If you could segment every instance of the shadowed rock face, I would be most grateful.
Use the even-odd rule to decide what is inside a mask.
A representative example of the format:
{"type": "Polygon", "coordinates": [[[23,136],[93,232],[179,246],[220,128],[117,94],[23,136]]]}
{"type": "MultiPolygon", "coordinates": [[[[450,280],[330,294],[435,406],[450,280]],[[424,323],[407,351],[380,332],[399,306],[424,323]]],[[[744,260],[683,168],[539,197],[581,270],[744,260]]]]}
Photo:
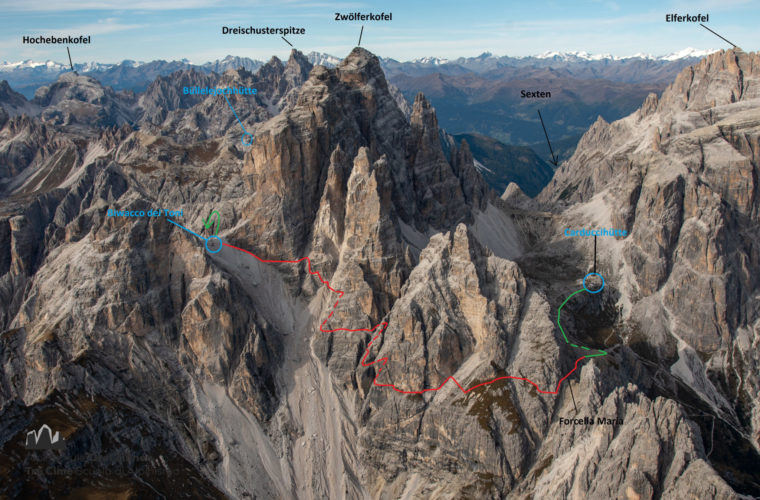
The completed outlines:
{"type": "Polygon", "coordinates": [[[727,420],[742,424],[756,445],[760,424],[758,416],[757,350],[740,347],[752,343],[757,334],[758,309],[755,298],[760,282],[754,269],[758,261],[758,142],[760,135],[760,55],[736,50],[717,52],[682,72],[660,97],[650,96],[638,112],[611,125],[599,120],[583,138],[574,156],[562,166],[539,198],[548,206],[557,202],[568,211],[575,201],[608,213],[610,225],[627,229],[632,235],[615,247],[621,268],[620,278],[627,281],[630,321],[639,323],[647,343],[665,355],[677,359],[669,370],[690,380],[704,399],[719,408],[727,420]]]}
{"type": "Polygon", "coordinates": [[[275,58],[254,74],[242,69],[211,77],[186,71],[156,80],[142,95],[115,95],[92,80],[70,75],[39,95],[35,117],[6,113],[0,133],[0,299],[0,416],[6,424],[0,432],[0,494],[66,492],[60,477],[79,481],[94,492],[158,491],[175,497],[178,477],[187,490],[206,496],[289,498],[507,497],[522,498],[730,497],[754,491],[757,436],[757,358],[754,349],[757,201],[754,55],[721,52],[683,73],[661,98],[649,97],[638,112],[612,125],[599,121],[588,131],[575,154],[535,202],[513,188],[500,200],[486,188],[466,143],[442,142],[434,109],[420,93],[407,120],[374,55],[357,47],[336,68],[314,67],[296,50],[285,65],[275,58]],[[602,294],[576,294],[561,310],[567,344],[555,324],[558,306],[578,288],[591,265],[589,242],[560,236],[569,224],[624,227],[632,234],[622,241],[601,240],[599,270],[608,282],[602,294]],[[215,255],[204,250],[202,241],[160,217],[108,217],[108,209],[148,211],[157,208],[184,211],[172,220],[206,236],[203,222],[213,209],[220,213],[222,240],[268,259],[293,260],[309,255],[309,264],[265,263],[227,246],[215,255]],[[52,478],[34,472],[36,458],[18,447],[28,431],[45,423],[65,437],[67,449],[45,463],[68,471],[52,478]],[[183,85],[256,86],[257,96],[230,98],[253,143],[241,145],[242,128],[221,96],[187,99],[176,92],[183,85]],[[83,103],[111,117],[130,116],[140,127],[84,120],[70,103],[83,103]],[[134,479],[135,456],[143,456],[158,469],[134,479]],[[608,350],[608,356],[577,360],[588,353],[570,343],[608,350]],[[504,380],[463,393],[464,389],[507,375],[531,380],[504,380]],[[561,419],[592,416],[594,425],[569,425],[561,419]],[[87,449],[108,469],[82,459],[87,449]],[[579,366],[554,395],[562,377],[579,366]]]}
{"type": "Polygon", "coordinates": [[[757,279],[745,270],[748,262],[757,262],[756,232],[753,228],[758,220],[757,152],[751,146],[758,141],[760,114],[758,110],[758,55],[735,50],[713,54],[695,66],[684,70],[658,101],[652,95],[638,113],[612,124],[599,121],[583,138],[575,155],[561,169],[541,195],[542,200],[570,200],[587,201],[603,192],[617,199],[610,222],[631,232],[622,251],[635,281],[636,293],[644,297],[659,295],[658,300],[679,321],[675,333],[695,349],[710,356],[732,344],[733,331],[752,323],[755,312],[751,299],[758,284],[757,279]]]}

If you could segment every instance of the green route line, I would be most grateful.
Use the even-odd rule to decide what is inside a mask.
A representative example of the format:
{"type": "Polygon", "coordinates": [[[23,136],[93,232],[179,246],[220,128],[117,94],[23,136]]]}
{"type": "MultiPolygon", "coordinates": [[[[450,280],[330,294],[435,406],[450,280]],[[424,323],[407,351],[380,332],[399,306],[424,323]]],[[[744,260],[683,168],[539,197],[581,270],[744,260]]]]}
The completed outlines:
{"type": "Polygon", "coordinates": [[[209,214],[208,218],[203,220],[204,228],[209,229],[213,223],[215,226],[214,236],[218,236],[219,229],[220,215],[218,211],[214,210],[209,214]],[[212,222],[212,215],[216,215],[216,216],[212,222]]]}
{"type": "MultiPolygon", "coordinates": [[[[580,293],[586,291],[585,287],[581,289],[574,292],[567,297],[558,308],[557,319],[557,323],[561,332],[565,342],[569,345],[573,347],[591,351],[591,349],[587,347],[578,345],[570,342],[561,324],[560,317],[561,319],[561,310],[567,303],[571,298],[580,293]]],[[[599,352],[597,354],[585,355],[586,358],[604,356],[608,354],[607,352],[601,349],[595,349],[599,352]]]]}

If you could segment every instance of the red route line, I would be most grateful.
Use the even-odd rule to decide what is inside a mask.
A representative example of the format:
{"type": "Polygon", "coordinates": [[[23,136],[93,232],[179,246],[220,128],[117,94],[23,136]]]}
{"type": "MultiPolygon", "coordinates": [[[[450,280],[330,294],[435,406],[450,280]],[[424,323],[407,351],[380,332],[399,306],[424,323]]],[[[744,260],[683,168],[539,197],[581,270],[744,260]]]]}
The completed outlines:
{"type": "Polygon", "coordinates": [[[416,391],[408,391],[398,388],[392,383],[384,384],[377,381],[382,371],[389,360],[386,356],[367,363],[365,362],[374,341],[381,336],[387,327],[387,322],[382,322],[371,328],[350,329],[346,328],[338,328],[327,330],[323,328],[325,324],[333,315],[339,303],[346,292],[332,288],[328,281],[324,280],[318,271],[312,271],[310,258],[306,256],[296,260],[275,260],[263,259],[251,252],[222,241],[224,246],[246,253],[263,263],[283,263],[298,264],[306,260],[309,274],[316,275],[320,281],[332,292],[338,294],[338,299],[334,304],[331,311],[320,325],[319,330],[324,333],[332,333],[341,331],[350,332],[366,332],[373,333],[380,327],[379,331],[369,343],[361,362],[362,367],[369,367],[379,362],[383,365],[378,370],[376,376],[373,381],[373,385],[380,387],[388,387],[400,394],[421,394],[442,389],[451,379],[461,391],[466,394],[477,388],[489,385],[502,380],[510,379],[528,382],[541,394],[558,394],[561,384],[573,373],[577,370],[579,361],[586,359],[586,355],[575,360],[574,367],[559,380],[554,391],[544,391],[534,382],[527,378],[514,376],[501,376],[485,382],[480,383],[466,389],[452,376],[447,377],[437,388],[428,388],[416,391]]]}

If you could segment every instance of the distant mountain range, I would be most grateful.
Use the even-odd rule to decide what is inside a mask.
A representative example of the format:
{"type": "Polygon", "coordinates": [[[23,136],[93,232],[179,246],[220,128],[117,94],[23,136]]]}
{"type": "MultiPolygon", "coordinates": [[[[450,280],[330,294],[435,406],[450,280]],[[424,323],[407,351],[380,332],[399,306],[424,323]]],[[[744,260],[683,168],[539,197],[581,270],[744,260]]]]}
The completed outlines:
{"type": "MultiPolygon", "coordinates": [[[[158,76],[166,76],[178,71],[193,69],[207,73],[222,73],[229,69],[244,68],[249,71],[254,71],[263,65],[263,62],[244,57],[228,56],[223,59],[198,65],[192,64],[186,59],[170,62],[159,60],[148,62],[140,62],[125,60],[117,64],[104,64],[94,62],[74,65],[74,69],[79,73],[95,78],[105,85],[110,86],[117,90],[129,90],[135,92],[143,92],[158,76]]],[[[3,62],[0,66],[0,79],[6,80],[13,89],[29,98],[33,97],[37,88],[55,81],[60,74],[71,71],[70,66],[53,61],[39,62],[28,60],[14,63],[3,62]]]]}
{"type": "MultiPolygon", "coordinates": [[[[402,62],[388,58],[378,59],[387,77],[410,104],[421,90],[436,108],[440,126],[450,134],[479,134],[496,139],[502,143],[531,147],[544,159],[550,158],[536,110],[541,109],[548,122],[548,131],[563,160],[570,157],[580,136],[600,115],[609,122],[618,119],[636,110],[650,93],[660,94],[682,69],[714,50],[686,49],[663,56],[640,54],[629,57],[594,55],[584,52],[550,52],[528,57],[496,56],[487,52],[475,57],[448,59],[428,57],[402,62]],[[523,99],[521,90],[546,90],[552,92],[552,99],[523,99]]],[[[182,71],[193,71],[209,75],[243,68],[253,73],[267,63],[249,58],[229,55],[223,59],[195,65],[188,60],[139,62],[126,60],[118,64],[87,63],[73,66],[78,73],[95,78],[105,86],[137,93],[144,92],[156,79],[182,71]]],[[[31,100],[38,88],[56,81],[59,75],[70,71],[70,66],[52,61],[38,62],[27,61],[0,64],[0,80],[6,80],[12,89],[31,100]]],[[[311,64],[335,67],[342,59],[328,54],[312,52],[305,56],[311,64]]],[[[485,175],[494,188],[501,189],[501,181],[485,175]]],[[[490,143],[480,139],[479,144],[486,150],[490,143]]]]}
{"type": "Polygon", "coordinates": [[[713,50],[703,51],[689,48],[675,53],[659,57],[641,54],[624,58],[580,52],[548,52],[537,56],[525,57],[495,56],[486,52],[476,57],[451,60],[426,58],[403,63],[387,59],[382,61],[388,79],[399,88],[408,101],[418,92],[423,92],[437,109],[439,124],[451,134],[477,133],[497,139],[504,143],[521,145],[546,144],[536,111],[540,109],[549,123],[548,132],[553,141],[562,142],[568,158],[574,148],[574,142],[600,116],[610,122],[629,114],[639,107],[650,93],[660,94],[679,72],[713,50]],[[521,91],[548,91],[552,98],[540,99],[524,98],[521,91]]]}
{"type": "Polygon", "coordinates": [[[650,54],[639,53],[631,56],[620,57],[609,54],[593,54],[583,51],[571,51],[567,52],[553,51],[547,51],[539,55],[523,57],[495,56],[489,52],[485,52],[479,56],[467,58],[461,57],[454,60],[432,57],[424,57],[411,60],[410,63],[419,64],[431,64],[436,65],[455,64],[466,66],[474,63],[477,65],[485,61],[493,62],[515,60],[547,59],[571,61],[595,61],[608,60],[619,61],[635,59],[670,61],[686,58],[701,58],[718,50],[716,49],[701,50],[690,47],[679,51],[662,56],[654,56],[650,54]]]}
{"type": "Polygon", "coordinates": [[[477,74],[490,79],[499,79],[538,71],[549,68],[559,71],[563,71],[577,78],[602,78],[620,82],[637,83],[670,82],[682,68],[715,51],[714,49],[703,50],[688,48],[677,52],[662,56],[654,56],[646,54],[638,54],[628,57],[618,57],[610,55],[595,55],[584,52],[564,52],[550,51],[539,55],[526,57],[496,56],[487,52],[475,57],[462,57],[452,60],[428,57],[405,62],[400,62],[393,59],[381,59],[384,71],[390,76],[401,73],[412,76],[418,76],[436,73],[448,75],[477,74]]]}
{"type": "MultiPolygon", "coordinates": [[[[674,53],[658,57],[642,54],[622,58],[609,55],[594,55],[583,52],[546,52],[540,55],[524,57],[498,56],[486,52],[476,57],[461,57],[454,60],[428,57],[402,62],[389,58],[380,58],[381,65],[389,77],[401,73],[412,76],[436,73],[455,75],[469,73],[482,74],[489,78],[500,78],[518,70],[546,68],[565,69],[578,78],[607,78],[615,81],[634,82],[668,81],[684,66],[683,61],[691,62],[714,51],[688,48],[674,53]]],[[[156,77],[185,69],[195,69],[200,71],[222,73],[229,69],[243,68],[254,72],[266,62],[245,57],[229,55],[223,59],[195,65],[188,60],[139,62],[127,59],[117,64],[92,62],[74,65],[74,71],[93,77],[117,90],[144,91],[156,77]]],[[[61,73],[71,70],[69,65],[49,60],[44,62],[27,60],[15,62],[0,62],[0,79],[6,79],[13,89],[30,98],[38,87],[56,80],[61,73]]],[[[311,63],[334,67],[342,60],[338,57],[318,52],[311,52],[307,56],[311,63]]]]}

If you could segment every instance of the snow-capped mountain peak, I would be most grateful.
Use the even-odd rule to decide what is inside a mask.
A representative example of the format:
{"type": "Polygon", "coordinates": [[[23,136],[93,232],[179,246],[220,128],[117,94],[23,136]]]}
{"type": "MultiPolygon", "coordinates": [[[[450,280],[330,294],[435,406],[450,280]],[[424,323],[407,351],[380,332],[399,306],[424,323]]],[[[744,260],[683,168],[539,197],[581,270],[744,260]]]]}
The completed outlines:
{"type": "Polygon", "coordinates": [[[610,59],[615,59],[615,57],[609,54],[591,54],[585,51],[573,51],[567,52],[551,51],[547,51],[534,57],[541,59],[556,59],[565,61],[582,60],[592,61],[610,59]]]}
{"type": "Polygon", "coordinates": [[[690,47],[662,56],[654,56],[650,54],[643,53],[639,53],[629,56],[614,56],[610,54],[592,54],[585,51],[570,51],[566,52],[558,51],[547,51],[533,57],[540,59],[552,59],[564,61],[590,61],[613,60],[635,59],[672,61],[689,58],[701,58],[719,50],[717,49],[698,49],[690,47]]]}
{"type": "Polygon", "coordinates": [[[711,49],[703,50],[697,49],[690,47],[681,50],[658,58],[662,60],[673,61],[680,59],[687,58],[701,58],[718,51],[720,49],[711,49]]]}
{"type": "Polygon", "coordinates": [[[311,51],[307,56],[307,58],[313,65],[320,65],[328,67],[335,67],[340,63],[341,59],[332,55],[318,52],[311,51]]]}
{"type": "Polygon", "coordinates": [[[450,60],[445,58],[431,57],[424,57],[418,58],[411,61],[412,63],[438,65],[450,63],[450,60]]]}
{"type": "Polygon", "coordinates": [[[0,65],[0,71],[8,71],[28,69],[56,70],[60,70],[66,67],[62,64],[49,60],[44,62],[40,62],[31,60],[23,60],[25,61],[11,62],[3,61],[0,65]]]}
{"type": "MultiPolygon", "coordinates": [[[[560,61],[591,61],[637,59],[671,61],[687,58],[700,58],[717,51],[719,49],[698,49],[691,47],[662,56],[655,56],[644,53],[637,53],[631,56],[620,57],[609,54],[594,54],[584,51],[546,51],[537,55],[517,58],[554,59],[560,61]]],[[[64,71],[70,66],[50,60],[43,62],[28,60],[15,62],[3,61],[0,65],[0,72],[7,72],[21,70],[50,71],[64,71]]],[[[312,64],[318,64],[333,67],[340,63],[341,59],[332,55],[318,52],[311,52],[306,56],[312,64]]],[[[437,66],[451,63],[452,59],[428,56],[411,60],[412,63],[437,66]]],[[[78,70],[85,72],[104,71],[118,65],[93,62],[77,65],[78,70]]],[[[206,63],[202,66],[210,66],[214,64],[229,64],[243,59],[239,57],[228,55],[223,60],[212,63],[206,63]]],[[[481,61],[498,57],[489,52],[485,52],[472,59],[481,61]]],[[[147,63],[140,61],[125,60],[121,64],[136,68],[147,63]]],[[[190,62],[183,60],[184,64],[190,62]]]]}

